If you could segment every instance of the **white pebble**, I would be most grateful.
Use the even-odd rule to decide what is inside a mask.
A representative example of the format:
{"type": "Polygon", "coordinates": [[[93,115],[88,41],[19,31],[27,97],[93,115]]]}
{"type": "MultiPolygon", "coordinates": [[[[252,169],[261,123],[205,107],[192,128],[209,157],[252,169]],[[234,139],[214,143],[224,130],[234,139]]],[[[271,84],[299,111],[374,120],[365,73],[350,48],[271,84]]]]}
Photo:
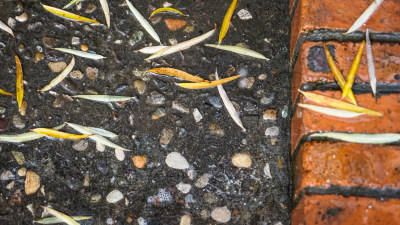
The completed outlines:
{"type": "Polygon", "coordinates": [[[265,135],[268,136],[275,137],[273,136],[278,136],[279,134],[279,128],[275,126],[274,127],[270,127],[266,129],[265,135]]]}
{"type": "Polygon", "coordinates": [[[121,200],[122,200],[124,196],[123,195],[119,190],[114,190],[112,191],[108,194],[106,198],[107,202],[112,203],[116,203],[121,200]]]}
{"type": "Polygon", "coordinates": [[[106,145],[105,147],[105,145],[99,142],[96,142],[96,150],[100,152],[104,152],[105,150],[106,145]]]}
{"type": "Polygon", "coordinates": [[[248,20],[252,19],[252,16],[249,11],[245,9],[241,9],[237,14],[241,20],[248,20]]]}
{"type": "Polygon", "coordinates": [[[270,171],[270,167],[268,163],[267,162],[263,170],[265,175],[269,178],[272,178],[271,172],[270,171]]]}
{"type": "Polygon", "coordinates": [[[252,161],[249,155],[247,154],[241,153],[237,153],[239,154],[235,154],[232,158],[232,164],[239,168],[243,168],[241,167],[247,168],[251,167],[252,163],[252,161]]]}
{"type": "Polygon", "coordinates": [[[208,185],[209,181],[210,176],[211,178],[210,174],[206,173],[204,174],[195,182],[195,186],[198,188],[203,188],[208,185]]]}
{"type": "Polygon", "coordinates": [[[123,150],[119,149],[115,149],[115,158],[116,156],[117,160],[121,161],[124,161],[125,157],[125,154],[123,150]]]}
{"type": "Polygon", "coordinates": [[[139,225],[147,225],[148,224],[146,220],[144,218],[140,217],[140,219],[139,217],[137,221],[139,225]]]}
{"type": "Polygon", "coordinates": [[[198,122],[202,120],[203,118],[203,117],[200,112],[196,107],[193,112],[193,115],[196,122],[198,122]]]}
{"type": "Polygon", "coordinates": [[[191,225],[192,219],[190,215],[184,215],[181,217],[180,224],[178,225],[191,225]]]}
{"type": "Polygon", "coordinates": [[[186,184],[181,182],[180,183],[176,185],[176,188],[180,191],[185,194],[189,193],[192,187],[190,184],[186,184]]]}
{"type": "Polygon", "coordinates": [[[187,160],[179,153],[175,152],[173,152],[168,154],[165,160],[166,164],[170,167],[176,169],[184,170],[189,168],[189,164],[187,160]]]}
{"type": "Polygon", "coordinates": [[[24,22],[27,21],[28,16],[27,13],[24,12],[24,14],[23,12],[20,16],[16,16],[15,19],[20,22],[24,22]]]}
{"type": "Polygon", "coordinates": [[[214,209],[211,214],[211,217],[218,222],[225,223],[227,223],[231,218],[231,213],[229,209],[225,206],[223,207],[219,207],[214,209]]]}
{"type": "Polygon", "coordinates": [[[3,181],[7,181],[15,178],[14,177],[14,176],[12,172],[8,170],[3,172],[2,172],[0,176],[0,180],[3,181]]]}
{"type": "Polygon", "coordinates": [[[9,17],[7,22],[8,26],[12,29],[14,28],[16,24],[16,20],[13,18],[9,17]]]}

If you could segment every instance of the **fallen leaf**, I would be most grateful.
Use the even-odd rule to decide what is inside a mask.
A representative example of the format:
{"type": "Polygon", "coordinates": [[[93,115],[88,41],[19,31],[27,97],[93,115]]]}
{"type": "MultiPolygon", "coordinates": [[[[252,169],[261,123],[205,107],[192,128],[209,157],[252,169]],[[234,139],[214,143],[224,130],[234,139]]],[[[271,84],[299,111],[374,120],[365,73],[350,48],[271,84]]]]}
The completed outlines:
{"type": "Polygon", "coordinates": [[[94,101],[103,102],[107,103],[110,102],[122,102],[130,100],[135,97],[120,96],[104,95],[76,95],[71,97],[77,98],[81,98],[94,101]]]}
{"type": "Polygon", "coordinates": [[[95,20],[80,16],[66,11],[61,9],[46,5],[45,5],[41,3],[42,6],[48,11],[64,19],[75,21],[79,21],[93,23],[100,23],[100,22],[95,20]]]}
{"type": "Polygon", "coordinates": [[[12,35],[14,38],[14,34],[12,30],[10,29],[12,28],[10,28],[0,20],[0,29],[1,29],[12,35]]]}
{"type": "Polygon", "coordinates": [[[236,79],[240,77],[242,75],[237,75],[235,76],[234,76],[222,79],[209,82],[190,83],[178,83],[179,86],[184,88],[191,89],[202,89],[207,88],[214,87],[218,85],[226,83],[236,79]]]}
{"type": "Polygon", "coordinates": [[[110,28],[110,16],[109,7],[107,1],[108,0],[100,0],[100,3],[102,7],[106,20],[107,27],[110,28]]]}
{"type": "Polygon", "coordinates": [[[63,9],[65,9],[69,8],[74,5],[84,0],[73,0],[68,3],[68,4],[63,7],[63,9]]]}
{"type": "Polygon", "coordinates": [[[160,68],[149,69],[148,71],[153,73],[166,75],[180,78],[181,79],[194,82],[210,82],[201,78],[202,77],[195,76],[180,70],[172,68],[166,68],[162,67],[160,68]]]}
{"type": "Polygon", "coordinates": [[[70,49],[64,48],[54,48],[55,50],[63,52],[86,58],[94,59],[96,60],[106,58],[104,56],[92,53],[90,53],[82,51],[70,49]]]}
{"type": "Polygon", "coordinates": [[[230,23],[231,19],[237,4],[237,0],[233,0],[226,13],[223,20],[219,36],[219,39],[218,44],[220,44],[227,33],[230,23]]]}
{"type": "Polygon", "coordinates": [[[11,93],[4,90],[0,88],[0,94],[12,96],[13,96],[15,95],[11,93]]]}
{"type": "Polygon", "coordinates": [[[363,40],[354,59],[350,69],[346,78],[347,79],[343,88],[342,98],[344,98],[348,93],[351,89],[353,85],[358,68],[362,57],[363,51],[365,45],[365,41],[363,40]]]}
{"type": "Polygon", "coordinates": [[[50,90],[58,84],[65,79],[65,78],[72,70],[75,64],[75,59],[73,55],[70,64],[55,78],[47,85],[40,90],[38,91],[43,92],[48,91],[50,90]]]}
{"type": "Polygon", "coordinates": [[[45,128],[35,128],[30,130],[33,131],[33,132],[47,136],[64,139],[82,139],[88,137],[93,135],[91,134],[79,135],[67,133],[51,129],[45,128]]]}
{"type": "MultiPolygon", "coordinates": [[[[64,222],[60,219],[56,217],[48,217],[50,218],[46,218],[38,220],[34,220],[33,222],[41,224],[56,224],[64,222]]],[[[87,220],[91,218],[91,216],[71,216],[72,219],[76,221],[85,220],[87,220]]]]}
{"type": "Polygon", "coordinates": [[[51,214],[59,219],[63,222],[67,223],[69,225],[78,225],[80,224],[69,216],[65,214],[51,208],[43,206],[40,206],[49,212],[51,214]]]}
{"type": "Polygon", "coordinates": [[[185,14],[178,10],[173,8],[167,7],[162,7],[164,8],[159,8],[153,11],[150,16],[151,17],[156,14],[160,12],[172,12],[177,13],[181,15],[185,16],[185,14]]]}
{"type": "Polygon", "coordinates": [[[16,69],[16,91],[17,101],[19,108],[20,114],[22,110],[22,105],[24,94],[23,75],[22,66],[19,58],[15,53],[16,69]]]}
{"type": "Polygon", "coordinates": [[[92,127],[88,127],[86,126],[85,128],[90,131],[94,133],[92,134],[97,134],[105,137],[114,138],[118,136],[117,134],[111,132],[100,128],[92,127]]]}
{"type": "Polygon", "coordinates": [[[366,49],[367,55],[368,69],[370,81],[371,88],[375,98],[376,96],[376,92],[377,86],[376,88],[377,80],[375,71],[374,58],[373,60],[372,46],[370,40],[369,34],[369,30],[367,27],[366,34],[366,49]]]}
{"type": "Polygon", "coordinates": [[[145,47],[141,49],[134,51],[137,52],[137,51],[145,54],[153,54],[165,48],[170,47],[168,46],[158,45],[160,46],[153,46],[145,47]]]}
{"type": "Polygon", "coordinates": [[[219,49],[236,53],[252,57],[266,60],[270,60],[261,54],[255,51],[245,48],[239,47],[239,46],[221,45],[209,44],[205,44],[205,46],[219,49]]]}
{"type": "MultiPolygon", "coordinates": [[[[28,132],[26,133],[21,134],[5,135],[0,135],[0,141],[5,142],[17,143],[21,143],[38,139],[43,137],[46,135],[36,133],[34,132],[28,132]]],[[[62,124],[58,126],[51,129],[56,130],[62,129],[65,125],[66,124],[62,124]]]]}
{"type": "Polygon", "coordinates": [[[400,141],[400,134],[395,133],[373,134],[369,134],[349,133],[329,132],[327,133],[315,133],[310,135],[309,137],[312,138],[327,138],[348,142],[366,144],[387,144],[400,141]]]}
{"type": "Polygon", "coordinates": [[[317,106],[316,105],[304,104],[299,103],[298,106],[323,114],[332,116],[336,117],[345,118],[353,118],[362,115],[364,115],[364,113],[359,113],[351,111],[337,109],[325,107],[317,106]]]}
{"type": "Polygon", "coordinates": [[[351,33],[361,27],[370,17],[373,14],[383,1],[384,0],[375,0],[375,1],[371,3],[371,4],[362,14],[353,24],[349,29],[348,31],[343,34],[345,35],[351,33]]]}

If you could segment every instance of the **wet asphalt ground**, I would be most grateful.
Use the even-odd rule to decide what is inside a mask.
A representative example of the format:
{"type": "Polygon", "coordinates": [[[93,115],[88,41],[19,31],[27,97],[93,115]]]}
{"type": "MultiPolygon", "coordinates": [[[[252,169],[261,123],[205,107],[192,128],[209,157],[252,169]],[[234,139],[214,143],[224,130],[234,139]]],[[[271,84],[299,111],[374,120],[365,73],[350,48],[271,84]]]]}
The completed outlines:
{"type": "MultiPolygon", "coordinates": [[[[0,20],[7,24],[10,18],[18,18],[13,29],[15,38],[0,30],[0,88],[15,93],[15,53],[20,57],[24,73],[25,89],[24,99],[27,103],[26,116],[19,115],[16,97],[0,95],[0,134],[21,134],[38,127],[52,127],[67,122],[106,129],[120,135],[113,142],[134,151],[126,152],[124,161],[117,160],[113,149],[99,145],[89,140],[74,141],[45,138],[18,144],[0,142],[0,224],[31,224],[42,217],[43,210],[40,205],[50,206],[69,215],[91,215],[91,219],[80,224],[179,224],[183,215],[189,215],[193,224],[218,224],[214,210],[219,208],[225,218],[229,216],[228,224],[289,224],[290,207],[289,186],[289,166],[290,124],[289,108],[290,84],[288,55],[289,45],[289,26],[288,1],[260,0],[240,0],[223,44],[234,45],[241,43],[266,56],[270,61],[262,60],[204,47],[204,43],[217,44],[219,31],[210,39],[185,51],[150,61],[143,60],[149,56],[133,51],[155,43],[135,19],[123,1],[108,1],[111,13],[111,28],[68,21],[55,16],[44,10],[39,1],[0,1],[0,20]],[[238,110],[246,132],[242,132],[225,109],[216,88],[197,90],[184,89],[176,85],[177,79],[149,74],[147,70],[156,67],[172,67],[213,81],[216,67],[222,79],[240,73],[246,77],[222,85],[238,110]],[[49,70],[49,62],[71,62],[71,55],[55,51],[54,47],[79,49],[85,44],[90,51],[105,56],[101,61],[76,57],[75,74],[47,93],[36,92],[60,73],[49,70]],[[99,94],[129,96],[136,97],[124,104],[107,104],[69,97],[78,94],[99,94]],[[20,168],[35,172],[40,178],[41,189],[30,195],[25,195],[25,180],[20,168]],[[166,156],[172,152],[180,153],[189,164],[189,169],[175,169],[166,164],[166,156]],[[251,156],[252,164],[249,168],[239,168],[231,163],[232,158],[237,152],[251,156]],[[116,203],[110,203],[107,197],[113,189],[123,193],[123,198],[116,203]],[[131,162],[133,156],[146,156],[146,165],[139,169],[131,162]],[[248,10],[253,18],[244,21],[236,14],[242,9],[248,10]],[[16,160],[15,152],[24,157],[22,164],[16,160]],[[26,22],[18,17],[25,13],[27,17],[26,22]],[[269,116],[262,117],[266,109],[269,116]]],[[[190,39],[213,29],[215,21],[219,28],[230,1],[214,0],[168,1],[188,16],[184,17],[173,14],[162,14],[153,26],[165,45],[190,39]],[[163,21],[168,18],[184,19],[188,25],[171,32],[163,21]]],[[[74,6],[69,11],[106,23],[99,1],[88,0],[81,3],[81,10],[74,6]]],[[[166,1],[143,1],[131,0],[132,4],[147,18],[154,9],[162,7],[166,1]]],[[[70,1],[45,1],[41,3],[61,8],[70,1]]],[[[76,133],[72,128],[63,128],[67,132],[76,133]]]]}

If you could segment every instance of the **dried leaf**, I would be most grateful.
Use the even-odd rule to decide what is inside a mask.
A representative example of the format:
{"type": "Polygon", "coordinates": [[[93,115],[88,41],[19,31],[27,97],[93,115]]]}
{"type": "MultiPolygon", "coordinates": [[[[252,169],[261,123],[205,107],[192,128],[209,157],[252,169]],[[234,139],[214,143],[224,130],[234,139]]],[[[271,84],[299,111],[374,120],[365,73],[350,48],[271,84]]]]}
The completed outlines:
{"type": "Polygon", "coordinates": [[[86,129],[90,131],[94,134],[100,135],[105,137],[114,138],[118,136],[117,134],[111,132],[100,128],[92,127],[85,127],[86,129]]]}
{"type": "Polygon", "coordinates": [[[65,79],[65,78],[72,70],[75,64],[75,59],[73,55],[70,64],[55,78],[47,85],[40,90],[39,91],[41,92],[48,91],[54,87],[58,84],[65,79]]]}
{"type": "Polygon", "coordinates": [[[154,68],[147,71],[154,73],[166,75],[180,78],[188,81],[197,82],[210,82],[199,77],[195,76],[180,70],[172,68],[154,68]]]}
{"type": "Polygon", "coordinates": [[[92,53],[85,52],[77,50],[70,49],[64,48],[54,48],[54,49],[62,52],[71,54],[82,57],[87,58],[94,59],[96,60],[106,58],[104,56],[92,53]]]}
{"type": "MultiPolygon", "coordinates": [[[[343,92],[343,88],[345,84],[345,81],[333,58],[329,51],[327,46],[326,43],[323,43],[323,46],[327,61],[332,72],[332,73],[339,84],[343,92]]],[[[357,103],[354,95],[351,89],[346,97],[355,105],[357,105],[357,103]]]]}
{"type": "Polygon", "coordinates": [[[178,10],[173,8],[167,7],[162,7],[164,8],[159,8],[153,11],[150,16],[151,17],[156,14],[160,12],[174,12],[182,15],[185,16],[185,14],[178,10]]]}
{"type": "MultiPolygon", "coordinates": [[[[242,128],[243,132],[247,130],[244,128],[242,123],[237,112],[236,111],[232,103],[229,99],[226,93],[221,84],[220,84],[216,86],[218,87],[217,88],[221,98],[228,112],[231,117],[240,128],[242,128]]],[[[220,80],[218,74],[216,69],[215,76],[216,81],[220,80]]]]}
{"type": "Polygon", "coordinates": [[[6,91],[0,88],[0,94],[12,96],[14,96],[14,94],[6,91]]]}
{"type": "Polygon", "coordinates": [[[140,13],[131,3],[129,0],[126,0],[126,2],[131,11],[134,15],[135,17],[145,30],[151,35],[153,39],[160,43],[161,42],[159,37],[155,30],[153,28],[150,24],[140,13]]]}
{"type": "Polygon", "coordinates": [[[16,91],[17,101],[19,108],[20,114],[22,110],[22,105],[24,94],[23,75],[22,66],[19,58],[15,53],[16,69],[16,91]]]}
{"type": "Polygon", "coordinates": [[[379,6],[383,1],[384,0],[375,0],[362,14],[353,24],[349,29],[348,31],[343,34],[345,35],[351,33],[359,28],[366,22],[379,6]]]}
{"type": "Polygon", "coordinates": [[[270,60],[261,54],[255,51],[245,48],[239,47],[239,46],[221,45],[209,44],[205,44],[205,46],[219,49],[236,53],[252,57],[266,60],[270,60]]]}
{"type": "Polygon", "coordinates": [[[336,117],[345,118],[351,118],[356,117],[362,115],[364,115],[364,113],[360,113],[344,110],[337,109],[325,107],[317,106],[316,105],[304,104],[299,103],[298,106],[318,112],[322,114],[328,115],[336,117]]]}
{"type": "Polygon", "coordinates": [[[48,11],[64,19],[75,21],[79,21],[93,23],[100,23],[100,22],[95,20],[80,16],[66,11],[61,9],[46,5],[45,5],[41,3],[42,6],[48,11]]]}
{"type": "MultiPolygon", "coordinates": [[[[45,135],[40,134],[33,132],[26,132],[28,133],[9,135],[0,135],[0,141],[6,142],[17,143],[21,143],[30,141],[38,139],[44,137],[45,135]]],[[[56,130],[62,129],[65,125],[66,124],[62,124],[58,126],[51,129],[56,130]]]]}
{"type": "Polygon", "coordinates": [[[371,88],[374,95],[376,98],[376,86],[377,80],[375,71],[374,58],[373,60],[372,46],[370,40],[369,33],[369,29],[367,29],[366,32],[366,49],[367,55],[368,69],[370,81],[371,88]]]}
{"type": "Polygon", "coordinates": [[[191,89],[201,89],[213,87],[223,84],[236,79],[240,77],[242,75],[237,75],[235,76],[234,76],[222,79],[209,82],[190,83],[178,83],[179,86],[184,88],[191,89]]]}
{"type": "Polygon", "coordinates": [[[216,26],[214,29],[204,34],[192,39],[170,46],[166,48],[164,48],[150,56],[151,57],[146,58],[146,60],[154,59],[159,57],[167,55],[184,50],[189,48],[205,40],[213,35],[216,29],[216,26]]]}
{"type": "Polygon", "coordinates": [[[56,130],[45,128],[36,128],[30,130],[36,133],[41,134],[42,134],[46,136],[55,137],[53,138],[70,139],[82,139],[93,135],[94,134],[80,135],[72,134],[58,131],[56,130]]]}
{"type": "Polygon", "coordinates": [[[80,2],[84,0],[73,0],[71,1],[66,5],[62,8],[64,9],[67,9],[80,2]]]}
{"type": "Polygon", "coordinates": [[[65,214],[51,208],[43,206],[40,206],[49,212],[51,214],[59,219],[63,222],[67,223],[69,225],[79,225],[79,223],[77,222],[69,216],[65,214]]]}
{"type": "Polygon", "coordinates": [[[0,20],[0,29],[1,29],[12,35],[14,38],[14,34],[12,30],[10,29],[12,28],[10,28],[0,20]]]}
{"type": "Polygon", "coordinates": [[[363,51],[365,45],[365,41],[363,40],[354,59],[351,67],[346,78],[347,79],[345,84],[343,88],[342,98],[346,96],[347,96],[348,92],[352,88],[359,65],[362,57],[363,51]]]}
{"type": "Polygon", "coordinates": [[[110,102],[122,102],[130,100],[135,97],[120,96],[104,95],[76,95],[71,97],[80,98],[81,98],[94,101],[109,103],[110,102]]]}
{"type": "MultiPolygon", "coordinates": [[[[41,224],[56,224],[64,222],[56,217],[48,217],[50,218],[46,218],[38,220],[34,220],[33,222],[41,224]]],[[[91,218],[91,216],[71,216],[72,219],[76,221],[85,220],[87,220],[91,218]]]]}
{"type": "Polygon", "coordinates": [[[108,0],[100,0],[100,3],[102,7],[106,20],[107,27],[110,28],[110,16],[109,7],[107,1],[108,0]]]}
{"type": "Polygon", "coordinates": [[[146,54],[153,54],[165,48],[170,47],[168,46],[158,45],[160,46],[153,46],[145,47],[141,49],[137,50],[136,51],[146,54]]]}
{"type": "Polygon", "coordinates": [[[327,138],[348,142],[366,144],[389,144],[391,143],[400,141],[400,134],[395,133],[373,134],[369,134],[349,133],[330,132],[326,133],[315,133],[310,135],[309,137],[313,138],[317,137],[322,138],[327,138]]]}
{"type": "MultiPolygon", "coordinates": [[[[99,135],[95,134],[95,135],[89,137],[89,139],[91,139],[96,142],[98,142],[102,144],[111,148],[124,150],[125,151],[131,151],[131,150],[124,148],[111,142],[105,138],[99,135]]],[[[76,124],[70,123],[66,123],[66,124],[74,129],[79,132],[83,134],[94,134],[95,132],[90,131],[87,127],[76,124]]]]}
{"type": "Polygon", "coordinates": [[[231,19],[237,4],[237,0],[233,0],[227,11],[223,20],[222,26],[220,31],[218,44],[220,44],[225,36],[228,30],[230,23],[231,19]]]}
{"type": "Polygon", "coordinates": [[[379,116],[383,116],[383,114],[369,109],[364,108],[354,105],[335,99],[321,95],[312,93],[310,92],[304,92],[300,90],[299,90],[303,95],[309,99],[322,105],[344,110],[356,112],[360,113],[364,113],[370,115],[379,116]]]}

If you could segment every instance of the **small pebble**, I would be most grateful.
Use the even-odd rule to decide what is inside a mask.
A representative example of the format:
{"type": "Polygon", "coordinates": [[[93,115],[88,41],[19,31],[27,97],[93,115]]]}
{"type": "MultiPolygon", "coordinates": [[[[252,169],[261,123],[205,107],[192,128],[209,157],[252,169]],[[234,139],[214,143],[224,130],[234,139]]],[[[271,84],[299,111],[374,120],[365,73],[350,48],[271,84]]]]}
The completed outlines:
{"type": "Polygon", "coordinates": [[[78,140],[74,140],[73,144],[72,145],[73,148],[78,151],[82,151],[86,150],[89,144],[90,143],[86,140],[82,139],[78,140]]]}
{"type": "Polygon", "coordinates": [[[81,80],[83,78],[84,74],[79,70],[74,70],[70,72],[69,77],[73,78],[71,79],[81,80]]]}
{"type": "Polygon", "coordinates": [[[203,196],[204,200],[208,203],[210,204],[214,204],[218,202],[219,200],[218,196],[217,196],[213,193],[205,193],[203,196]]]}
{"type": "Polygon", "coordinates": [[[11,181],[10,183],[6,185],[6,189],[8,190],[12,190],[15,184],[15,181],[11,181]]]}
{"type": "Polygon", "coordinates": [[[72,37],[71,42],[71,44],[75,46],[80,44],[80,38],[78,37],[72,37]]]}
{"type": "Polygon", "coordinates": [[[118,190],[114,190],[110,192],[106,197],[107,202],[112,203],[116,203],[124,198],[124,195],[118,190]]]}
{"type": "Polygon", "coordinates": [[[100,152],[104,152],[105,150],[106,145],[105,147],[105,145],[99,142],[96,142],[96,150],[100,152]]]}
{"type": "Polygon", "coordinates": [[[25,123],[21,118],[19,115],[14,115],[13,118],[13,123],[15,127],[19,129],[23,129],[25,127],[25,123]]]}
{"type": "Polygon", "coordinates": [[[210,212],[207,210],[204,209],[200,211],[200,215],[202,219],[206,219],[210,217],[210,212]]]}
{"type": "Polygon", "coordinates": [[[54,38],[47,37],[43,37],[42,40],[43,44],[48,48],[53,48],[57,46],[58,40],[54,38]]]}
{"type": "Polygon", "coordinates": [[[260,74],[258,77],[259,80],[265,80],[267,77],[267,75],[265,74],[260,74]]]}
{"type": "Polygon", "coordinates": [[[270,171],[270,167],[268,163],[267,162],[263,170],[266,177],[267,176],[268,178],[272,178],[272,176],[270,171]]]}
{"type": "Polygon", "coordinates": [[[209,180],[211,176],[210,174],[206,173],[204,174],[196,181],[194,185],[195,185],[195,187],[199,188],[203,188],[207,186],[209,182],[209,180]]]}
{"type": "Polygon", "coordinates": [[[190,184],[186,184],[181,182],[180,183],[176,185],[176,188],[180,191],[185,194],[189,193],[192,187],[190,184]]]}
{"type": "Polygon", "coordinates": [[[155,91],[151,92],[149,96],[147,96],[146,102],[147,104],[156,105],[163,105],[165,103],[166,99],[163,95],[155,91]]]}
{"type": "Polygon", "coordinates": [[[51,62],[47,64],[49,65],[48,66],[50,70],[54,73],[58,73],[64,70],[67,66],[65,62],[51,62]]]}
{"type": "Polygon", "coordinates": [[[0,105],[0,114],[4,114],[5,113],[7,109],[5,107],[1,107],[0,105]]]}
{"type": "Polygon", "coordinates": [[[26,176],[26,170],[27,172],[26,168],[22,167],[23,168],[18,169],[17,174],[22,177],[26,176]]]}
{"type": "Polygon", "coordinates": [[[141,217],[137,219],[138,225],[148,225],[147,221],[143,218],[141,217]]]}
{"type": "Polygon", "coordinates": [[[192,219],[190,215],[183,215],[181,218],[179,225],[191,225],[192,219]]]}
{"type": "Polygon", "coordinates": [[[147,89],[147,85],[144,81],[140,80],[136,80],[134,83],[134,87],[136,91],[139,95],[143,95],[146,91],[147,89]]]}
{"type": "Polygon", "coordinates": [[[241,20],[248,20],[252,19],[252,16],[249,11],[245,9],[241,9],[237,14],[241,20]]]}
{"type": "Polygon", "coordinates": [[[7,171],[2,172],[0,175],[0,180],[3,181],[7,181],[15,178],[14,177],[14,176],[12,172],[7,170],[7,171]]]}
{"type": "Polygon", "coordinates": [[[17,151],[13,151],[11,152],[13,156],[19,165],[21,165],[25,163],[25,158],[22,152],[17,151]]]}
{"type": "Polygon", "coordinates": [[[86,73],[85,73],[88,78],[92,80],[96,79],[98,76],[98,69],[93,67],[87,67],[86,69],[86,73]]]}
{"type": "Polygon", "coordinates": [[[85,174],[83,184],[84,187],[89,187],[90,185],[90,178],[89,174],[85,174]]]}
{"type": "Polygon", "coordinates": [[[177,101],[172,101],[172,108],[180,112],[188,114],[190,113],[190,110],[186,107],[182,105],[182,104],[177,101]]]}
{"type": "Polygon", "coordinates": [[[272,109],[268,109],[270,110],[265,110],[263,114],[263,119],[266,120],[276,120],[277,117],[276,116],[277,113],[276,110],[272,109]]]}
{"type": "Polygon", "coordinates": [[[7,21],[7,25],[12,29],[14,28],[16,24],[16,20],[13,18],[9,17],[7,21]]]}
{"type": "Polygon", "coordinates": [[[82,45],[80,46],[82,51],[87,52],[88,50],[88,46],[86,45],[82,45]]]}
{"type": "Polygon", "coordinates": [[[40,176],[36,173],[32,171],[27,171],[25,181],[25,193],[28,195],[34,194],[40,187],[40,176]]]}
{"type": "Polygon", "coordinates": [[[125,152],[123,150],[119,149],[115,149],[115,158],[116,156],[117,160],[122,161],[124,161],[125,157],[125,152]]]}
{"type": "Polygon", "coordinates": [[[64,106],[65,101],[62,97],[58,96],[58,98],[57,96],[53,103],[53,107],[56,108],[60,108],[64,106]]]}
{"type": "Polygon", "coordinates": [[[102,196],[101,194],[95,193],[90,196],[90,201],[91,203],[95,203],[99,202],[102,196]]]}
{"type": "Polygon", "coordinates": [[[222,105],[220,101],[220,98],[215,96],[212,96],[208,98],[209,102],[214,106],[212,107],[218,108],[222,108],[222,105]]]}
{"type": "Polygon", "coordinates": [[[103,174],[104,174],[104,175],[108,173],[109,169],[109,168],[108,164],[106,160],[101,160],[97,161],[96,165],[98,170],[103,174]]]}
{"type": "Polygon", "coordinates": [[[289,107],[288,106],[284,106],[284,107],[281,114],[282,114],[282,118],[287,118],[289,114],[289,107]]]}
{"type": "Polygon", "coordinates": [[[225,206],[223,207],[219,207],[214,209],[211,214],[211,217],[218,222],[225,223],[227,223],[231,218],[231,213],[229,209],[225,206]]]}
{"type": "Polygon", "coordinates": [[[240,79],[238,83],[238,87],[242,89],[250,89],[253,85],[255,81],[255,78],[253,77],[247,77],[240,79]]]}
{"type": "Polygon", "coordinates": [[[260,103],[261,101],[261,104],[267,105],[272,103],[275,98],[275,94],[274,93],[270,93],[268,97],[265,96],[261,98],[260,103]]]}
{"type": "Polygon", "coordinates": [[[154,120],[156,120],[166,116],[166,110],[163,108],[159,108],[152,114],[151,118],[154,120]]]}
{"type": "Polygon", "coordinates": [[[186,21],[178,19],[165,19],[164,21],[167,26],[169,30],[174,31],[179,29],[185,26],[187,23],[186,21]]]}
{"type": "Polygon", "coordinates": [[[20,15],[15,17],[16,20],[20,22],[26,22],[28,18],[28,16],[26,12],[25,12],[20,15]]]}
{"type": "Polygon", "coordinates": [[[144,167],[147,161],[147,157],[143,156],[135,156],[133,157],[132,158],[133,164],[138,168],[140,169],[144,167]]]}
{"type": "Polygon", "coordinates": [[[94,4],[89,3],[85,9],[85,11],[84,9],[85,13],[89,14],[94,12],[96,10],[97,6],[94,4]]]}
{"type": "Polygon", "coordinates": [[[265,134],[267,136],[274,137],[279,135],[279,127],[273,126],[275,127],[270,127],[266,129],[265,134]]]}
{"type": "Polygon", "coordinates": [[[168,147],[167,146],[170,142],[174,134],[174,131],[168,128],[164,128],[161,133],[160,140],[160,145],[164,148],[168,147]]]}
{"type": "Polygon", "coordinates": [[[42,60],[45,56],[43,53],[38,52],[37,54],[36,52],[35,59],[35,63],[36,63],[42,60]]]}
{"type": "Polygon", "coordinates": [[[217,124],[211,124],[210,123],[209,128],[211,134],[219,137],[223,137],[224,135],[225,134],[223,129],[217,124]]]}
{"type": "Polygon", "coordinates": [[[203,118],[202,114],[200,113],[199,109],[195,108],[193,111],[193,115],[195,120],[197,123],[201,121],[203,118]]]}
{"type": "Polygon", "coordinates": [[[168,154],[165,160],[166,163],[170,168],[183,170],[189,168],[189,164],[187,160],[179,153],[175,152],[173,152],[168,154]]]}
{"type": "Polygon", "coordinates": [[[251,167],[252,163],[252,161],[250,155],[243,153],[237,153],[239,154],[235,154],[232,158],[232,164],[239,168],[243,168],[241,167],[247,168],[251,167]]]}
{"type": "Polygon", "coordinates": [[[186,26],[184,30],[182,30],[186,33],[190,33],[193,32],[193,31],[195,27],[193,26],[186,26]]]}

